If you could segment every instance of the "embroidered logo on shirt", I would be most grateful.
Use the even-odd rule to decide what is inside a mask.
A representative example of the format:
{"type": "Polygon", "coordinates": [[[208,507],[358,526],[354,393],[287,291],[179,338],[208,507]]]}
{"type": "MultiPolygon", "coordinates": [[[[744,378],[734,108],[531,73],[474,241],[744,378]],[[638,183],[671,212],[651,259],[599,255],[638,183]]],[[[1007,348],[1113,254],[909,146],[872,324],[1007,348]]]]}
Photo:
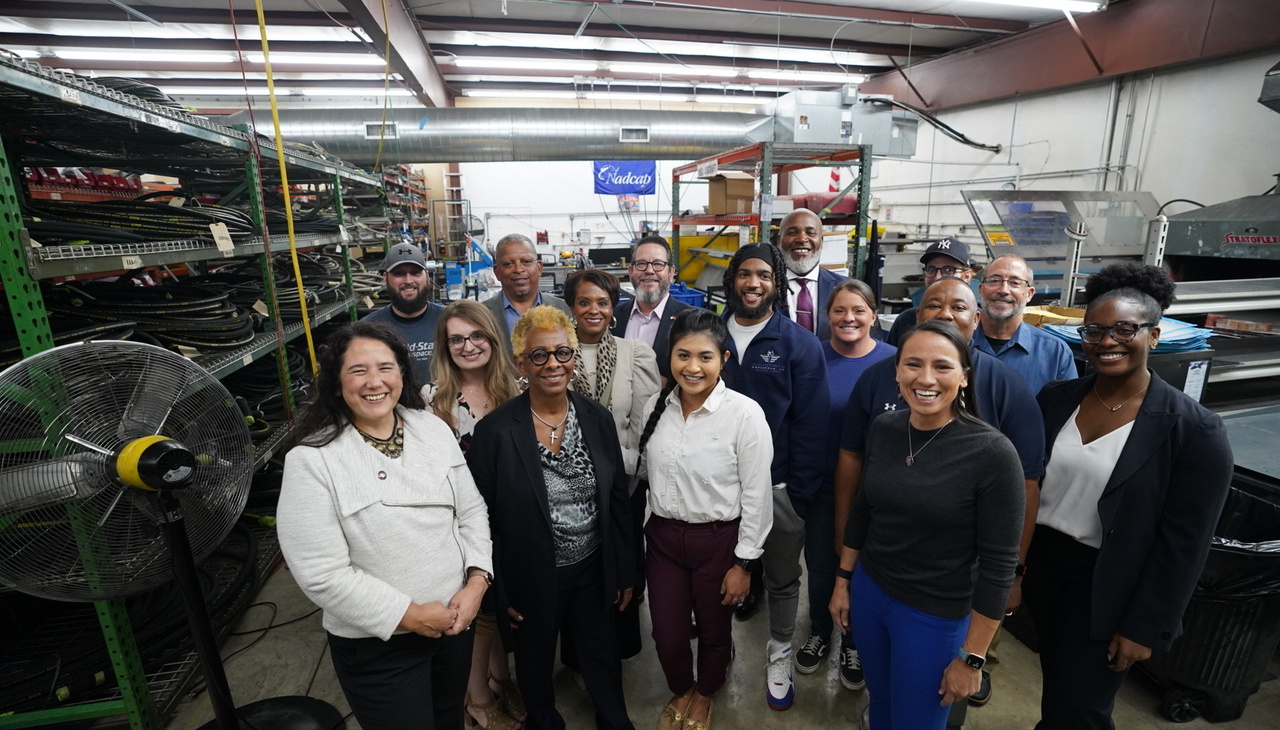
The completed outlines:
{"type": "Polygon", "coordinates": [[[770,364],[777,362],[782,356],[770,350],[765,353],[762,353],[760,356],[763,361],[770,364]]]}
{"type": "Polygon", "coordinates": [[[887,403],[887,401],[884,405],[884,411],[896,411],[897,405],[896,403],[887,403]]]}

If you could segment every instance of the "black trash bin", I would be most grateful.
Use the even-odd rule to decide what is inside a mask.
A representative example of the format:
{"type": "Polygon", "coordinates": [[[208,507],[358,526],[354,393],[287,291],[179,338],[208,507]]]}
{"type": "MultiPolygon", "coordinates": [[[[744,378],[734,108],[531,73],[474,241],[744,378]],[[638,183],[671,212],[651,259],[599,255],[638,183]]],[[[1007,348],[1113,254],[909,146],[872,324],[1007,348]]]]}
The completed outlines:
{"type": "Polygon", "coordinates": [[[1268,666],[1280,642],[1280,496],[1254,495],[1233,485],[1219,521],[1211,551],[1183,620],[1184,633],[1167,652],[1156,651],[1150,659],[1137,665],[1160,681],[1167,690],[1159,708],[1165,717],[1179,723],[1201,717],[1213,723],[1233,720],[1242,716],[1248,699],[1268,677],[1268,666]]]}

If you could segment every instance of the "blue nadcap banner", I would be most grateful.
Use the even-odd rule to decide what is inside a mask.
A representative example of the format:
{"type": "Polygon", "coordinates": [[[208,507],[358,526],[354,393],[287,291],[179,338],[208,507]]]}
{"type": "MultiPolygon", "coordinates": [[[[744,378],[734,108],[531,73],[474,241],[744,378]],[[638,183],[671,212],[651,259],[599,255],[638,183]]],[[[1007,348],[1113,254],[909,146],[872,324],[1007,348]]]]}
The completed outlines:
{"type": "Polygon", "coordinates": [[[611,195],[624,194],[656,194],[656,161],[594,161],[595,193],[611,195]]]}

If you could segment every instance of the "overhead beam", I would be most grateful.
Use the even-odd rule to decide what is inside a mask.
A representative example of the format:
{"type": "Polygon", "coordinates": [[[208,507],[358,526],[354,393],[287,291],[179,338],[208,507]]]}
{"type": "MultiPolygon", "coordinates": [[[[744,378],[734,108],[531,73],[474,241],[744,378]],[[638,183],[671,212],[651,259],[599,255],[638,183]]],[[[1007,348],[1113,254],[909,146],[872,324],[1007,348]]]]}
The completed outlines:
{"type": "Polygon", "coordinates": [[[389,48],[390,56],[387,60],[391,67],[400,74],[420,102],[429,107],[452,107],[452,97],[432,56],[432,51],[418,28],[413,15],[402,0],[341,0],[343,5],[379,49],[389,48]]]}
{"type": "MultiPolygon", "coordinates": [[[[682,54],[669,54],[665,57],[656,57],[650,52],[600,51],[573,51],[524,47],[468,46],[449,44],[433,44],[435,53],[466,57],[520,58],[558,60],[582,60],[613,63],[652,63],[661,64],[681,62],[694,66],[718,66],[743,69],[776,69],[779,63],[766,59],[734,58],[720,56],[709,56],[682,54]]],[[[819,72],[837,72],[844,71],[855,74],[872,74],[885,70],[885,66],[851,65],[843,68],[831,63],[819,64],[799,62],[789,62],[786,67],[819,72]]],[[[459,73],[488,73],[488,70],[466,70],[459,73]]],[[[439,65],[449,65],[447,61],[441,61],[439,65]]]]}
{"type": "MultiPolygon", "coordinates": [[[[857,7],[789,0],[613,0],[623,5],[703,11],[717,11],[810,19],[860,22],[868,24],[900,25],[921,28],[931,28],[983,33],[1011,33],[1026,29],[1028,24],[1016,21],[857,7]]],[[[560,0],[588,5],[601,0],[560,0]]]]}
{"type": "Polygon", "coordinates": [[[1023,94],[1042,92],[1099,80],[1268,48],[1280,48],[1280,4],[1274,0],[1131,0],[1109,6],[1105,11],[1076,17],[1081,34],[1095,53],[1100,72],[1065,19],[1008,37],[915,64],[903,70],[906,78],[894,72],[877,76],[860,85],[861,93],[890,94],[903,101],[918,102],[922,96],[931,111],[981,103],[1023,94]],[[907,79],[919,90],[919,96],[908,86],[907,79]]]}

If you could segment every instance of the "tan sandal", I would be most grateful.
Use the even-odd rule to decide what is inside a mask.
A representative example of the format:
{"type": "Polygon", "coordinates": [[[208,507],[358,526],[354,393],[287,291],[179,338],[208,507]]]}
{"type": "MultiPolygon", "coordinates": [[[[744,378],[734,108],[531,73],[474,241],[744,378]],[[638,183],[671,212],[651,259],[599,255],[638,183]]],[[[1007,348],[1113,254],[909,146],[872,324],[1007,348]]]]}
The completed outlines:
{"type": "Polygon", "coordinates": [[[707,719],[704,721],[696,721],[692,719],[686,719],[684,722],[684,730],[710,730],[714,708],[714,701],[708,707],[707,719]]]}
{"type": "Polygon", "coordinates": [[[511,679],[499,680],[491,675],[489,679],[491,683],[498,685],[494,691],[507,714],[519,722],[524,722],[527,718],[527,710],[515,682],[511,679]]]}
{"type": "Polygon", "coordinates": [[[468,696],[465,704],[465,708],[468,718],[468,724],[473,726],[477,725],[485,730],[520,730],[522,724],[503,711],[496,698],[485,704],[471,702],[468,696]],[[483,713],[484,720],[483,724],[476,713],[483,713]]]}

